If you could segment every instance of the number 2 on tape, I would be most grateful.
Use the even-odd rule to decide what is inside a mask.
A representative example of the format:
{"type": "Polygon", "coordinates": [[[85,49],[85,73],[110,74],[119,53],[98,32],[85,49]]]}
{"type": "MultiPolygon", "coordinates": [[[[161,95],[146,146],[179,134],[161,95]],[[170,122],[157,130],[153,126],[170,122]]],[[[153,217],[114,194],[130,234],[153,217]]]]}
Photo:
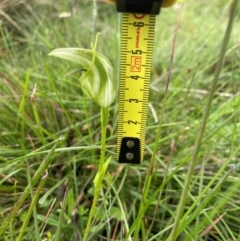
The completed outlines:
{"type": "Polygon", "coordinates": [[[119,93],[118,127],[117,150],[118,161],[121,163],[128,163],[139,164],[143,159],[145,138],[148,102],[150,79],[151,75],[152,55],[154,42],[155,22],[155,15],[139,14],[132,14],[124,13],[122,15],[121,38],[120,74],[119,93]]]}

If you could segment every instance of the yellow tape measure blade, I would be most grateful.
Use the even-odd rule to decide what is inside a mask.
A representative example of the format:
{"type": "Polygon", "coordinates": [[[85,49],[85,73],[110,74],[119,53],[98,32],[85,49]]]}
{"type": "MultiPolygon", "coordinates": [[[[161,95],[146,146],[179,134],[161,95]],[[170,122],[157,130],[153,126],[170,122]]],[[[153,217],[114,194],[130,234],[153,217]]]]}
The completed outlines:
{"type": "Polygon", "coordinates": [[[152,55],[154,42],[155,22],[155,15],[139,14],[130,14],[124,13],[122,16],[121,39],[120,75],[119,92],[118,132],[117,149],[118,159],[120,163],[132,163],[139,164],[143,159],[145,138],[148,102],[149,90],[152,62],[152,55]]]}

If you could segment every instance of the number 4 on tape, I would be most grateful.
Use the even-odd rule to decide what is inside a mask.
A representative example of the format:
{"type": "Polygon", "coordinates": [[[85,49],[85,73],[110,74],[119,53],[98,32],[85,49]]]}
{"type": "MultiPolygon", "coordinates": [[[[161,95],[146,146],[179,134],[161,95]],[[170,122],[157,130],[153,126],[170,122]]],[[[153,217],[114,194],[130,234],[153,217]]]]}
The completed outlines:
{"type": "Polygon", "coordinates": [[[122,13],[121,40],[120,72],[119,95],[118,127],[117,150],[118,161],[121,163],[128,163],[139,164],[143,159],[145,138],[148,103],[149,89],[151,73],[153,47],[154,43],[155,21],[155,16],[147,14],[140,14],[122,13]]]}

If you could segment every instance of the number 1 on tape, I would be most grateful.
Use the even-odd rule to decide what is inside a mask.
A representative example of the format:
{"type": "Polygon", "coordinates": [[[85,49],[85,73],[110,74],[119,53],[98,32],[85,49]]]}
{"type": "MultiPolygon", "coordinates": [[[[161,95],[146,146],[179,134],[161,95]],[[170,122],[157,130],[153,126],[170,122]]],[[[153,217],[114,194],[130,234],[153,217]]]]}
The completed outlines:
{"type": "Polygon", "coordinates": [[[145,139],[149,91],[152,62],[152,55],[154,42],[155,22],[155,16],[146,14],[136,14],[122,13],[121,41],[120,73],[119,94],[118,126],[117,149],[117,154],[119,163],[128,163],[139,164],[143,160],[145,139]]]}

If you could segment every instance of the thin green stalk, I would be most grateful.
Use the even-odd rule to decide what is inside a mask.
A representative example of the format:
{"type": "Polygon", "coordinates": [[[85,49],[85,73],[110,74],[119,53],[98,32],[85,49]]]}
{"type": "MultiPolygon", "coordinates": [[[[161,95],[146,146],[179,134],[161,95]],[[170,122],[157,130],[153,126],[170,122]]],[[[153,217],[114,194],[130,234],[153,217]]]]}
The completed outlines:
{"type": "MultiPolygon", "coordinates": [[[[56,148],[54,151],[55,153],[68,152],[79,150],[92,150],[101,149],[101,146],[99,145],[96,145],[92,146],[86,146],[72,147],[56,148]]],[[[22,160],[35,156],[41,155],[43,154],[47,154],[52,151],[50,150],[38,151],[42,149],[43,148],[40,148],[35,151],[20,157],[16,158],[11,161],[11,165],[15,165],[22,160]]],[[[107,145],[108,148],[114,148],[117,146],[115,145],[107,145]]],[[[4,164],[0,164],[0,168],[4,166],[4,164]]],[[[10,151],[12,151],[11,149],[10,151]]]]}
{"type": "MultiPolygon", "coordinates": [[[[7,227],[8,227],[12,220],[18,212],[19,210],[22,206],[25,200],[29,194],[29,189],[30,191],[29,184],[25,189],[18,201],[6,218],[3,223],[0,227],[0,236],[1,238],[7,227]]],[[[59,141],[62,139],[59,139],[52,148],[48,154],[45,160],[43,161],[38,169],[32,179],[32,185],[34,186],[47,168],[50,164],[52,160],[52,158],[51,157],[54,152],[55,149],[59,143],[59,141]]]]}
{"type": "MultiPolygon", "coordinates": [[[[16,241],[22,241],[23,236],[25,231],[26,230],[30,219],[32,215],[33,209],[36,208],[36,205],[39,198],[40,193],[45,183],[47,175],[44,175],[36,191],[35,195],[34,195],[30,206],[27,212],[27,214],[22,225],[20,232],[16,241]]],[[[36,233],[36,240],[40,240],[40,236],[37,236],[40,233],[36,233]]]]}
{"type": "MultiPolygon", "coordinates": [[[[179,169],[185,165],[186,165],[188,158],[184,158],[186,159],[173,170],[172,171],[161,184],[154,192],[149,198],[146,202],[141,212],[138,212],[137,217],[130,228],[127,234],[124,238],[124,241],[128,241],[129,240],[129,236],[133,233],[137,223],[138,219],[141,219],[145,212],[148,208],[156,199],[159,194],[159,193],[165,186],[173,177],[178,171],[179,169]]],[[[166,230],[170,229],[170,227],[167,227],[166,230]]]]}
{"type": "Polygon", "coordinates": [[[19,115],[16,123],[16,127],[17,125],[16,130],[19,124],[20,120],[21,118],[21,132],[23,140],[24,138],[25,129],[24,131],[25,126],[25,118],[26,120],[25,113],[26,101],[28,93],[29,86],[30,74],[30,70],[28,70],[26,76],[25,80],[24,85],[23,93],[19,108],[19,113],[20,111],[21,115],[19,115]]]}
{"type": "Polygon", "coordinates": [[[129,230],[129,226],[127,218],[127,214],[124,208],[122,201],[119,196],[119,193],[121,189],[122,191],[122,186],[124,185],[126,178],[128,172],[126,170],[125,172],[121,178],[122,179],[117,191],[114,186],[115,185],[111,185],[111,188],[114,194],[114,199],[113,197],[112,203],[115,203],[115,200],[117,200],[117,202],[122,214],[122,217],[124,228],[126,231],[127,233],[129,230]]]}
{"type": "Polygon", "coordinates": [[[104,162],[105,158],[106,140],[106,131],[108,119],[108,108],[101,108],[101,129],[102,133],[101,140],[101,154],[100,158],[99,169],[97,175],[100,173],[99,178],[95,185],[95,190],[94,197],[90,212],[88,219],[87,225],[85,229],[83,240],[84,241],[86,241],[88,237],[90,230],[92,221],[97,203],[99,195],[101,189],[102,181],[104,177],[104,175],[100,175],[104,173],[104,162]]]}
{"type": "MultiPolygon", "coordinates": [[[[213,198],[215,196],[216,196],[219,191],[219,189],[221,186],[225,181],[228,177],[230,173],[231,175],[232,170],[231,169],[225,173],[220,179],[210,192],[205,196],[203,200],[196,208],[187,219],[186,219],[182,222],[183,221],[179,221],[182,223],[182,232],[189,227],[189,226],[197,216],[199,216],[201,211],[206,207],[213,198]]],[[[215,212],[220,208],[214,207],[214,212],[215,212]]],[[[181,232],[180,233],[178,229],[177,231],[177,235],[179,235],[181,232]]],[[[200,228],[202,226],[203,228],[203,225],[199,224],[200,228]]],[[[170,240],[169,239],[169,237],[168,237],[166,241],[170,240]]],[[[196,204],[196,199],[195,202],[196,204]]]]}
{"type": "Polygon", "coordinates": [[[93,44],[95,39],[96,33],[96,31],[97,27],[96,29],[97,23],[97,1],[95,0],[93,0],[93,5],[92,14],[93,30],[92,36],[93,42],[92,40],[93,44]]]}
{"type": "MultiPolygon", "coordinates": [[[[146,241],[150,238],[148,238],[149,236],[151,231],[154,224],[155,219],[157,214],[157,209],[158,211],[160,201],[162,196],[163,190],[164,189],[161,189],[158,196],[157,203],[155,207],[153,216],[152,221],[149,227],[147,232],[147,236],[145,240],[146,241]]],[[[170,163],[172,159],[173,152],[174,146],[174,141],[172,141],[170,148],[169,157],[167,163],[167,165],[165,169],[163,179],[163,183],[166,180],[169,169],[170,163]]]]}
{"type": "Polygon", "coordinates": [[[31,101],[34,115],[35,119],[39,132],[40,137],[43,144],[45,146],[46,143],[45,138],[43,133],[43,129],[41,124],[39,116],[35,103],[35,95],[37,87],[36,83],[35,85],[31,95],[31,101]]]}
{"type": "Polygon", "coordinates": [[[195,166],[197,161],[199,151],[207,122],[212,102],[213,98],[216,88],[222,67],[227,47],[230,37],[232,29],[234,19],[237,7],[238,0],[234,0],[231,6],[231,11],[228,24],[223,41],[221,49],[219,58],[216,69],[214,79],[213,79],[207,102],[202,118],[200,128],[195,144],[192,157],[190,163],[184,184],[184,187],[181,196],[180,203],[179,203],[174,224],[172,231],[170,235],[170,239],[171,241],[175,241],[176,240],[178,236],[177,231],[181,217],[182,217],[183,212],[187,198],[187,195],[195,166]]]}
{"type": "Polygon", "coordinates": [[[62,208],[61,208],[59,220],[56,233],[55,238],[56,241],[61,240],[62,222],[63,224],[64,215],[67,203],[67,201],[68,191],[66,191],[64,196],[62,208]]]}
{"type": "Polygon", "coordinates": [[[86,96],[83,96],[83,100],[84,112],[86,120],[86,124],[88,125],[88,129],[89,139],[91,146],[93,143],[93,135],[91,127],[90,120],[87,109],[86,96]]]}
{"type": "MultiPolygon", "coordinates": [[[[240,150],[240,146],[238,146],[231,155],[228,159],[210,181],[205,187],[204,189],[198,197],[197,195],[197,197],[192,205],[188,207],[188,209],[183,216],[180,221],[181,227],[178,228],[178,233],[180,234],[184,229],[190,225],[190,224],[196,217],[199,213],[204,207],[203,204],[199,205],[199,204],[203,199],[202,204],[206,197],[205,197],[211,188],[216,187],[217,184],[214,183],[216,182],[220,183],[217,180],[227,167],[232,159],[234,157],[235,157],[240,150]],[[199,212],[195,215],[193,214],[198,207],[200,207],[199,212]]],[[[168,238],[166,241],[170,240],[169,239],[169,236],[168,238]]]]}
{"type": "MultiPolygon", "coordinates": [[[[140,204],[139,213],[142,213],[145,204],[147,199],[151,184],[154,165],[159,147],[159,141],[161,137],[163,122],[165,110],[165,105],[167,98],[168,89],[170,82],[171,77],[171,73],[173,62],[174,53],[176,40],[177,35],[178,25],[180,15],[180,11],[181,9],[179,6],[179,10],[176,23],[175,32],[173,41],[172,46],[172,51],[171,55],[170,64],[167,82],[163,100],[162,105],[162,111],[161,111],[159,123],[156,138],[156,140],[154,144],[153,153],[151,158],[149,167],[145,183],[143,190],[143,197],[140,204]]],[[[134,239],[132,240],[137,241],[138,239],[139,230],[140,228],[142,219],[141,218],[137,220],[137,222],[134,234],[134,239]]]]}
{"type": "Polygon", "coordinates": [[[99,169],[102,170],[105,158],[106,141],[106,132],[108,120],[108,117],[109,113],[108,108],[101,108],[101,129],[102,133],[101,142],[101,153],[99,169]]]}
{"type": "MultiPolygon", "coordinates": [[[[34,200],[34,198],[38,197],[41,190],[41,189],[38,188],[39,191],[40,189],[39,194],[37,191],[35,197],[34,196],[33,186],[32,183],[32,179],[29,165],[27,159],[26,161],[27,175],[29,186],[31,197],[32,200],[34,200]]],[[[35,231],[35,237],[36,241],[40,241],[40,236],[38,224],[37,217],[37,212],[36,205],[33,205],[33,215],[35,231]]],[[[23,233],[25,229],[23,223],[21,230],[23,229],[23,233]]],[[[30,208],[27,215],[31,216],[30,208]]],[[[25,218],[24,223],[26,220],[25,218]]],[[[28,221],[26,224],[27,225],[28,221]]]]}
{"type": "MultiPolygon", "coordinates": [[[[88,138],[91,145],[93,145],[93,134],[90,122],[90,119],[88,114],[86,101],[86,97],[84,94],[83,98],[84,110],[86,121],[87,126],[88,124],[88,133],[89,138],[88,138]]],[[[91,154],[91,157],[93,161],[94,165],[98,164],[97,163],[97,160],[96,159],[94,150],[90,150],[91,154]]]]}
{"type": "MultiPolygon", "coordinates": [[[[219,191],[219,189],[224,182],[228,177],[232,170],[230,170],[225,173],[214,187],[198,206],[195,210],[194,209],[193,215],[190,216],[189,219],[185,220],[184,226],[185,224],[185,229],[187,229],[187,228],[199,214],[207,205],[214,196],[216,196],[219,191]]],[[[173,225],[169,225],[169,226],[165,228],[165,230],[160,231],[160,232],[151,238],[150,240],[158,240],[156,239],[161,233],[165,233],[169,228],[170,227],[174,226],[173,225]]],[[[169,240],[169,236],[166,240],[165,238],[164,241],[168,241],[169,240]]],[[[183,231],[182,229],[182,232],[179,232],[179,234],[182,233],[183,231]]],[[[189,240],[193,240],[191,239],[186,239],[189,240]]],[[[182,241],[182,239],[180,240],[182,241]]]]}

